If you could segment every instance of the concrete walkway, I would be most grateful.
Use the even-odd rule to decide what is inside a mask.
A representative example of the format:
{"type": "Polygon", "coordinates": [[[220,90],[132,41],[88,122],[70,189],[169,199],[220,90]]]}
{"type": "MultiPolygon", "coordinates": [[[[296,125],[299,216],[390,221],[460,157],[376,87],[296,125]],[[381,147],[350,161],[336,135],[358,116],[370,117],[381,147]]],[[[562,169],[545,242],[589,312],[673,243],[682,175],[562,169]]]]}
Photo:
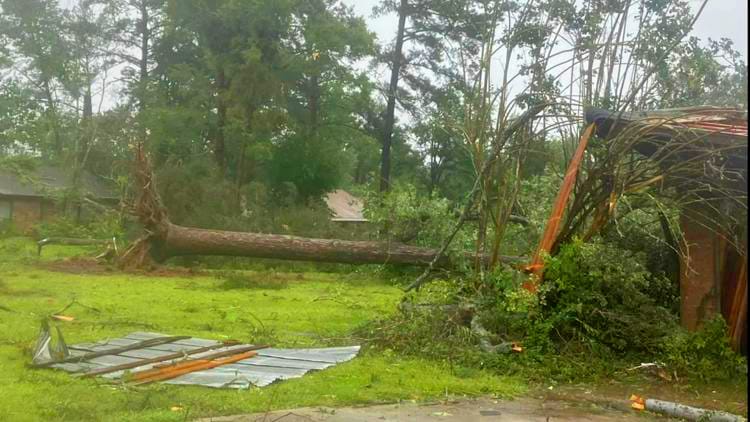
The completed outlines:
{"type": "Polygon", "coordinates": [[[433,404],[419,404],[407,403],[361,407],[334,408],[303,408],[244,415],[201,419],[202,422],[381,422],[401,421],[430,422],[436,421],[445,422],[538,422],[588,422],[645,421],[653,419],[646,414],[601,407],[590,403],[575,403],[560,401],[525,398],[509,401],[502,401],[483,398],[470,399],[433,404]]]}

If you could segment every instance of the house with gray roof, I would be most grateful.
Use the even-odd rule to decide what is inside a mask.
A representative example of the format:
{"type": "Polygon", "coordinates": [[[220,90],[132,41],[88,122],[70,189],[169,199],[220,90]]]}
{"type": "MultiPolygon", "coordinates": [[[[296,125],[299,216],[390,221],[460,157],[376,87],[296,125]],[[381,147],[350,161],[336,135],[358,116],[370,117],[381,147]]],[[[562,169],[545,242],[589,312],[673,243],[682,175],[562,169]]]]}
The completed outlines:
{"type": "MultiPolygon", "coordinates": [[[[66,192],[73,190],[74,185],[72,171],[60,167],[43,165],[33,170],[21,172],[0,168],[0,226],[10,226],[22,233],[29,233],[35,225],[52,217],[59,214],[63,205],[75,206],[73,210],[80,219],[81,211],[81,204],[61,204],[54,199],[61,197],[66,192]]],[[[79,177],[78,188],[82,197],[104,204],[114,204],[120,199],[113,184],[84,170],[79,177]]]]}
{"type": "Polygon", "coordinates": [[[363,223],[368,221],[363,214],[364,206],[362,200],[354,196],[345,190],[338,189],[326,194],[324,200],[332,215],[330,221],[344,223],[363,223]]]}

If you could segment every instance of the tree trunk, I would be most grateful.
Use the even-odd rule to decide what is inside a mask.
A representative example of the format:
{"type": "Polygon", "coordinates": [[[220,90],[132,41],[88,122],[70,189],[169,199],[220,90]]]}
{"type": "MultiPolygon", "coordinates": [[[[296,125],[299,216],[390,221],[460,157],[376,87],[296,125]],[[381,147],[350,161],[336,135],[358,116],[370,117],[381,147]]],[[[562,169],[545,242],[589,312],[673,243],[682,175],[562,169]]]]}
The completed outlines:
{"type": "MultiPolygon", "coordinates": [[[[307,238],[294,236],[211,230],[185,227],[166,222],[161,227],[157,236],[151,239],[151,256],[159,263],[171,257],[193,255],[239,256],[259,258],[354,264],[395,264],[428,265],[437,253],[435,249],[424,248],[395,243],[368,241],[353,241],[307,238]]],[[[444,256],[438,262],[439,267],[451,267],[450,257],[444,256]]],[[[517,257],[502,257],[503,262],[521,262],[517,257]]],[[[467,253],[467,257],[473,258],[473,254],[467,253]]]]}
{"type": "MultiPolygon", "coordinates": [[[[411,246],[392,242],[350,241],[331,239],[318,239],[281,235],[211,230],[179,226],[171,223],[156,189],[150,162],[144,151],[143,144],[139,143],[136,152],[135,184],[140,188],[132,210],[144,227],[146,234],[125,251],[118,261],[122,267],[146,267],[153,261],[161,262],[171,257],[194,255],[242,256],[248,257],[356,264],[403,264],[448,267],[452,264],[449,256],[443,256],[447,245],[438,250],[411,246]]],[[[501,257],[504,262],[522,262],[523,258],[501,257]]],[[[474,253],[465,253],[466,259],[475,259],[474,253]]],[[[481,257],[480,262],[487,262],[488,257],[481,257]]]]}
{"type": "Polygon", "coordinates": [[[83,118],[85,120],[91,119],[93,116],[93,112],[92,95],[90,81],[87,84],[86,89],[84,93],[83,118]]]}
{"type": "Polygon", "coordinates": [[[310,77],[310,92],[308,105],[310,116],[310,132],[313,139],[317,136],[318,127],[319,109],[320,90],[319,77],[317,73],[310,77]]]}
{"type": "Polygon", "coordinates": [[[395,48],[393,54],[393,59],[391,76],[389,86],[382,146],[380,179],[380,192],[388,191],[390,187],[390,174],[391,162],[390,153],[393,131],[395,120],[395,107],[398,82],[401,65],[402,53],[405,31],[407,0],[401,0],[399,11],[399,20],[395,48]]]}
{"type": "Polygon", "coordinates": [[[214,139],[214,154],[216,162],[222,175],[225,174],[226,166],[225,138],[224,134],[226,122],[227,107],[226,105],[225,92],[228,85],[226,79],[225,72],[222,64],[218,69],[216,77],[217,93],[217,124],[216,133],[214,139]]]}
{"type": "Polygon", "coordinates": [[[47,106],[45,111],[47,116],[49,125],[51,126],[51,130],[53,134],[54,144],[54,151],[58,154],[58,158],[61,157],[63,150],[63,145],[58,124],[58,118],[53,96],[49,80],[44,79],[43,86],[47,102],[47,106]]]}
{"type": "Polygon", "coordinates": [[[150,36],[149,28],[148,24],[149,20],[149,11],[145,0],[139,4],[140,18],[138,25],[138,30],[141,36],[141,41],[139,67],[138,105],[139,114],[143,117],[146,110],[146,86],[148,78],[148,63],[150,36]]]}
{"type": "MultiPolygon", "coordinates": [[[[84,92],[83,105],[83,112],[81,122],[81,129],[80,146],[77,152],[77,167],[83,167],[85,166],[85,161],[88,151],[93,140],[93,129],[92,124],[93,112],[93,108],[91,86],[91,81],[88,81],[84,92]]],[[[74,183],[77,183],[77,173],[74,181],[74,183]]],[[[80,170],[77,168],[76,173],[80,170]]]]}

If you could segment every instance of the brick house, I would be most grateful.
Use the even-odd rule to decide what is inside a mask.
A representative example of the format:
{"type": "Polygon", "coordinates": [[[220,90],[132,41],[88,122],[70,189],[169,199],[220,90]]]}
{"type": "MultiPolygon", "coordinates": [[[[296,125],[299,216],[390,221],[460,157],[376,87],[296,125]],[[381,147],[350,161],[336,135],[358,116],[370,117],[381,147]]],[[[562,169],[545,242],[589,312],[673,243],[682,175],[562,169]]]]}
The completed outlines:
{"type": "MultiPolygon", "coordinates": [[[[85,210],[81,203],[69,203],[54,198],[73,188],[72,173],[56,166],[39,166],[36,170],[23,174],[0,168],[0,226],[5,227],[9,226],[20,233],[29,234],[35,225],[52,217],[59,214],[62,208],[72,212],[77,219],[85,218],[85,210]]],[[[102,204],[116,204],[119,198],[113,185],[85,171],[80,176],[79,187],[84,197],[102,204]]]]}
{"type": "Polygon", "coordinates": [[[709,107],[687,108],[641,112],[617,113],[596,109],[586,110],[586,121],[597,124],[597,135],[602,138],[617,136],[637,136],[634,150],[658,162],[673,166],[690,161],[691,165],[665,175],[663,183],[689,193],[691,200],[685,201],[680,210],[680,226],[683,233],[682,255],[680,265],[680,324],[688,330],[696,330],[703,321],[720,312],[728,324],[733,347],[745,353],[747,348],[747,157],[747,111],[709,107]]]}

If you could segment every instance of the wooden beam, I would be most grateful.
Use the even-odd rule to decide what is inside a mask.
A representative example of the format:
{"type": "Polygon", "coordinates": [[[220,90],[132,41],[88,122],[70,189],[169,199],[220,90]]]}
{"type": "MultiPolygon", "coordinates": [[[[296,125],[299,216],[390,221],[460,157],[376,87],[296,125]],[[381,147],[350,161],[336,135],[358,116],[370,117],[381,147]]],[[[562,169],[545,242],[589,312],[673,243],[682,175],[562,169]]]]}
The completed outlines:
{"type": "MultiPolygon", "coordinates": [[[[153,363],[157,363],[169,360],[179,359],[187,356],[205,352],[216,349],[240,344],[235,341],[228,341],[217,344],[184,351],[176,352],[169,354],[141,360],[103,368],[96,369],[82,374],[74,375],[81,377],[86,378],[138,367],[153,363]]],[[[267,345],[259,345],[247,350],[256,350],[271,347],[267,345]]]]}
{"type": "Polygon", "coordinates": [[[38,367],[46,367],[57,364],[73,362],[80,362],[92,359],[97,357],[109,355],[116,355],[128,351],[141,348],[164,344],[180,340],[191,338],[191,336],[171,336],[167,337],[162,337],[145,340],[129,345],[110,349],[92,352],[77,356],[71,356],[63,359],[50,361],[31,365],[38,367]]]}
{"type": "Polygon", "coordinates": [[[532,280],[524,283],[524,288],[530,291],[535,292],[537,288],[538,278],[541,274],[543,269],[543,255],[549,252],[557,237],[560,225],[567,203],[576,181],[578,171],[583,160],[584,154],[589,140],[593,134],[595,129],[595,124],[593,122],[587,126],[582,135],[578,146],[570,162],[561,186],[557,196],[538,247],[531,263],[527,268],[532,274],[532,280]]]}

